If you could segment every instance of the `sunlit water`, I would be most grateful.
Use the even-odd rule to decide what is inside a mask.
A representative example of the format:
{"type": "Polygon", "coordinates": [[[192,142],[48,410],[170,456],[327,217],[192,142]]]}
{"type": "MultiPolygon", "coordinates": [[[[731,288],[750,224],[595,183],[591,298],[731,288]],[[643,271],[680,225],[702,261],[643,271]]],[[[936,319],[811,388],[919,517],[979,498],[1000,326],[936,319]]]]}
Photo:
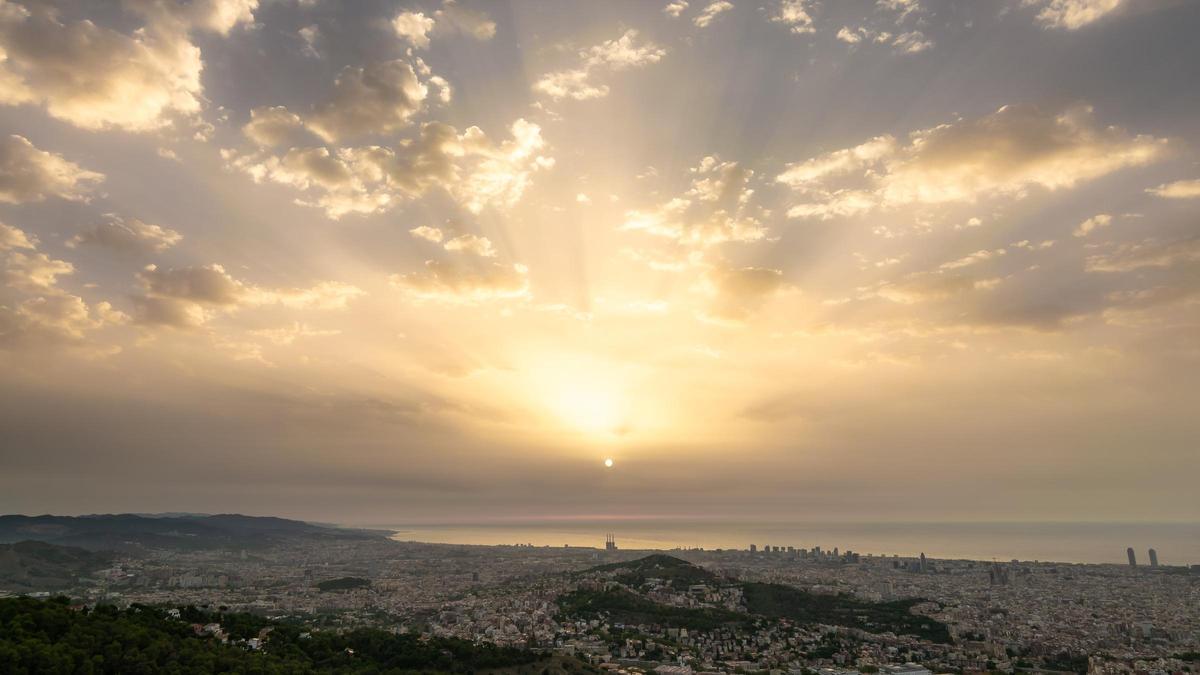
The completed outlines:
{"type": "Polygon", "coordinates": [[[1125,564],[1128,545],[1136,550],[1139,564],[1148,564],[1147,548],[1156,548],[1161,565],[1200,564],[1200,523],[765,523],[704,522],[689,520],[580,521],[524,521],[499,524],[405,525],[372,525],[396,531],[396,540],[464,544],[532,544],[536,546],[585,546],[603,548],[606,533],[615,533],[618,546],[623,549],[724,548],[746,549],[751,544],[805,547],[821,546],[823,550],[840,549],[880,555],[914,556],[922,552],[933,558],[992,560],[1029,560],[1125,564]]]}

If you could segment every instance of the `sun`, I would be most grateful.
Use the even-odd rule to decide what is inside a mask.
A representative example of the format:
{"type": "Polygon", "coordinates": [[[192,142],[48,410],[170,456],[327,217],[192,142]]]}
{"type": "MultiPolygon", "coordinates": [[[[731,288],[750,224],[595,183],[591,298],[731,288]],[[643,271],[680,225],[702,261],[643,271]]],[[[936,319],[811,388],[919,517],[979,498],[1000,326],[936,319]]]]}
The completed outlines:
{"type": "Polygon", "coordinates": [[[614,464],[614,462],[612,458],[606,458],[604,461],[604,466],[607,468],[612,468],[614,464]]]}

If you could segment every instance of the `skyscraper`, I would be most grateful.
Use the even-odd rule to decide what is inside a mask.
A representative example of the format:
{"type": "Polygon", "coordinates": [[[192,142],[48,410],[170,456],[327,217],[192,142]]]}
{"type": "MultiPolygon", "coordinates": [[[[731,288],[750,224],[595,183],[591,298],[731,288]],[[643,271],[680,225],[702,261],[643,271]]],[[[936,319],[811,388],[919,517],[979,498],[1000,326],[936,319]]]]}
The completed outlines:
{"type": "Polygon", "coordinates": [[[1127,550],[1128,562],[1130,567],[1137,567],[1136,556],[1134,550],[1131,546],[1127,550]]]}
{"type": "Polygon", "coordinates": [[[1158,567],[1158,560],[1156,551],[1153,547],[1148,550],[1149,561],[1151,567],[1158,567]]]}

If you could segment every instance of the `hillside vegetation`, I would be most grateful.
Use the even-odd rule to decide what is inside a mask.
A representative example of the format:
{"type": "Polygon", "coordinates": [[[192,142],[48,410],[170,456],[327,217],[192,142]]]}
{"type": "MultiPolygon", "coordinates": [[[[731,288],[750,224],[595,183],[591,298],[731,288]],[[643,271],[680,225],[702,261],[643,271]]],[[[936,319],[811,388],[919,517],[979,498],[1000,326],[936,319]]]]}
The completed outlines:
{"type": "Polygon", "coordinates": [[[0,600],[0,672],[121,674],[148,673],[204,674],[220,672],[273,674],[376,673],[404,672],[469,673],[500,669],[531,672],[546,658],[529,651],[458,640],[394,634],[376,629],[358,629],[339,635],[333,632],[306,632],[299,626],[272,622],[248,615],[214,615],[191,608],[184,610],[182,619],[172,619],[163,610],[136,605],[125,611],[106,605],[89,610],[73,609],[65,598],[46,600],[12,598],[0,600]],[[259,633],[267,638],[261,650],[252,650],[241,644],[225,644],[210,635],[198,634],[192,624],[219,622],[233,639],[259,633]]]}

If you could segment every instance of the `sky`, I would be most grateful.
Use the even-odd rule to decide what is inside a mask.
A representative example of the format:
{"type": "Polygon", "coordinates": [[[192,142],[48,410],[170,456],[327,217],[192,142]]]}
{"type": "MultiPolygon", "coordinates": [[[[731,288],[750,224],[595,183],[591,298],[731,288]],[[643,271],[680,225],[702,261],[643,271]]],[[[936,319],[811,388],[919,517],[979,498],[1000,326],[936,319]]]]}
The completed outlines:
{"type": "Polygon", "coordinates": [[[540,518],[742,518],[766,520],[1200,521],[1200,119],[1200,3],[1188,0],[703,0],[588,2],[245,0],[0,1],[0,512],[64,513],[183,511],[267,514],[340,522],[485,522],[540,518]]]}

